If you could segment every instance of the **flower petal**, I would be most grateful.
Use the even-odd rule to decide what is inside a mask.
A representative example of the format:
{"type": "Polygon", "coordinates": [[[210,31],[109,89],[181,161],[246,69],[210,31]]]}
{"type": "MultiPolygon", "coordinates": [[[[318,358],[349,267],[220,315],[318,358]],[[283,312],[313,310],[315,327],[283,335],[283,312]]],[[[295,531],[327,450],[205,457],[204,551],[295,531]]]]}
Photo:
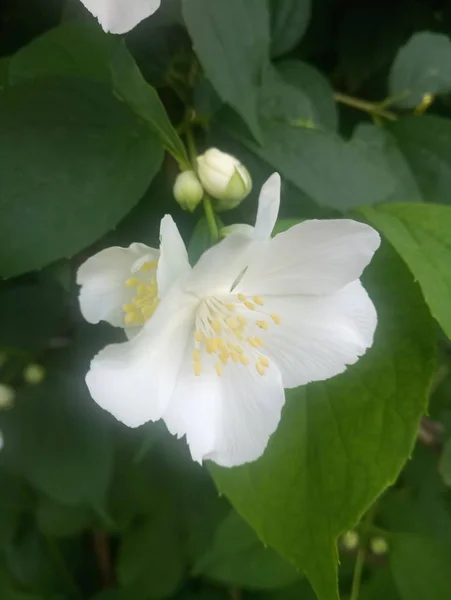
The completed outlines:
{"type": "Polygon", "coordinates": [[[310,382],[328,379],[346,370],[346,366],[354,364],[373,343],[373,337],[377,322],[377,315],[373,304],[359,280],[349,284],[341,290],[329,296],[307,296],[265,297],[264,309],[270,314],[276,314],[280,319],[280,324],[276,325],[269,318],[270,325],[263,338],[265,345],[264,352],[271,361],[275,361],[281,372],[284,388],[293,388],[310,382]]]}
{"type": "Polygon", "coordinates": [[[138,335],[128,342],[108,346],[93,359],[86,380],[91,395],[98,404],[128,426],[137,427],[150,420],[159,420],[169,401],[178,380],[182,360],[185,356],[187,343],[191,344],[194,325],[194,315],[198,303],[194,297],[187,297],[180,292],[178,286],[174,286],[138,335]]]}
{"type": "Polygon", "coordinates": [[[186,436],[193,459],[199,462],[208,459],[222,466],[231,467],[255,460],[263,454],[271,435],[277,428],[285,398],[279,370],[274,364],[266,370],[265,376],[259,375],[252,363],[247,366],[234,364],[225,366],[221,377],[212,369],[198,376],[194,375],[190,356],[183,364],[179,376],[179,380],[172,399],[163,417],[169,431],[179,437],[186,436]]]}
{"type": "Polygon", "coordinates": [[[242,233],[232,233],[219,243],[206,251],[195,265],[186,281],[185,290],[203,297],[230,293],[231,288],[246,268],[249,258],[249,252],[254,243],[252,238],[242,233]]]}
{"type": "Polygon", "coordinates": [[[143,20],[155,12],[161,4],[161,0],[81,0],[84,5],[98,20],[105,31],[117,34],[126,33],[132,29],[143,20]]]}
{"type": "Polygon", "coordinates": [[[124,314],[121,306],[130,301],[133,294],[131,290],[125,286],[125,281],[130,277],[134,264],[139,260],[158,260],[158,251],[143,244],[134,243],[128,248],[114,247],[108,248],[89,258],[79,269],[77,275],[77,283],[81,286],[79,298],[81,312],[87,321],[95,324],[102,320],[106,321],[115,326],[124,327],[124,314]]]}
{"type": "Polygon", "coordinates": [[[186,247],[178,229],[173,219],[170,215],[165,215],[162,220],[160,226],[160,258],[157,271],[158,294],[161,299],[175,281],[192,270],[189,262],[186,247]]]}
{"type": "Polygon", "coordinates": [[[380,238],[377,232],[371,227],[362,223],[347,219],[340,220],[312,220],[303,222],[276,236],[266,244],[259,245],[239,286],[239,291],[246,294],[250,289],[255,294],[275,294],[279,295],[298,294],[328,294],[337,291],[352,281],[359,278],[363,270],[369,262],[380,243],[380,238]]]}
{"type": "Polygon", "coordinates": [[[266,240],[270,238],[276,222],[279,210],[281,189],[281,181],[278,173],[274,173],[266,182],[262,187],[259,198],[257,216],[253,234],[254,239],[261,241],[266,240]]]}

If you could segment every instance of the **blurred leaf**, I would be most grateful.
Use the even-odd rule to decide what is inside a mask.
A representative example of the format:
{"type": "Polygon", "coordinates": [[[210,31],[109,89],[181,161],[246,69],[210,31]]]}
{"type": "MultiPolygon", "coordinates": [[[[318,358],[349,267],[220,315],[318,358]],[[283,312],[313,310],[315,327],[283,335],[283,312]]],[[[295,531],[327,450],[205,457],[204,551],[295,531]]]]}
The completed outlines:
{"type": "Polygon", "coordinates": [[[440,34],[423,31],[414,34],[407,43],[399,50],[391,70],[389,80],[389,93],[399,107],[411,108],[420,104],[426,94],[434,95],[447,93],[451,91],[451,43],[448,37],[440,34]]]}
{"type": "Polygon", "coordinates": [[[444,482],[447,486],[451,487],[451,437],[445,443],[443,447],[442,453],[440,458],[439,469],[440,474],[444,482]]]}
{"type": "Polygon", "coordinates": [[[389,541],[390,547],[389,554],[391,571],[401,600],[448,600],[451,596],[451,572],[449,568],[451,556],[451,544],[445,544],[430,538],[406,534],[396,533],[391,536],[389,541]]]}
{"type": "Polygon", "coordinates": [[[163,144],[177,160],[186,165],[188,161],[184,145],[170,122],[165,109],[155,89],[146,82],[134,60],[125,45],[121,45],[115,54],[111,62],[111,71],[115,90],[121,99],[140,117],[149,125],[152,130],[160,139],[163,144]]]}
{"type": "Polygon", "coordinates": [[[0,273],[4,276],[11,276],[42,267],[55,260],[72,255],[96,240],[117,224],[140,199],[161,164],[162,152],[158,143],[126,107],[117,101],[101,84],[85,81],[40,79],[5,89],[0,97],[0,148],[4,158],[0,163],[0,176],[3,191],[0,203],[0,273]]]}
{"type": "Polygon", "coordinates": [[[208,77],[222,100],[232,106],[244,120],[257,141],[262,138],[257,109],[259,84],[262,71],[268,65],[270,40],[268,5],[258,0],[227,0],[227,2],[206,0],[183,0],[183,16],[193,43],[194,49],[208,77]]]}
{"type": "Polygon", "coordinates": [[[369,581],[369,582],[363,584],[359,596],[359,600],[402,600],[397,591],[390,570],[386,567],[375,572],[369,581]]]}
{"type": "Polygon", "coordinates": [[[211,468],[219,489],[227,495],[235,507],[255,529],[262,541],[274,547],[288,560],[304,571],[309,578],[320,600],[336,599],[336,539],[340,533],[353,527],[362,514],[387,485],[394,481],[411,451],[416,435],[420,416],[425,409],[430,380],[434,366],[434,338],[432,324],[422,299],[407,270],[390,249],[386,247],[378,251],[365,276],[366,286],[379,314],[379,323],[373,348],[344,374],[324,383],[318,383],[287,392],[288,399],[279,428],[270,440],[266,454],[255,463],[232,469],[211,468]]]}
{"type": "Polygon", "coordinates": [[[390,204],[364,208],[360,210],[373,226],[383,233],[408,265],[419,284],[433,316],[437,319],[446,334],[451,338],[451,274],[450,270],[451,258],[451,207],[431,204],[390,204]]]}
{"type": "Polygon", "coordinates": [[[353,142],[357,145],[363,143],[362,151],[369,147],[373,152],[373,161],[378,160],[383,168],[388,168],[395,182],[395,187],[389,200],[395,202],[424,202],[418,185],[409,164],[397,145],[396,139],[390,132],[383,128],[367,123],[362,123],[357,126],[353,133],[353,142]]]}
{"type": "Polygon", "coordinates": [[[14,587],[13,583],[0,565],[0,597],[4,600],[47,600],[47,598],[30,593],[23,592],[18,590],[14,587]]]}
{"type": "Polygon", "coordinates": [[[118,38],[104,33],[98,24],[90,23],[66,23],[47,32],[19,50],[10,60],[9,75],[9,80],[12,85],[28,79],[48,76],[81,77],[106,82],[110,82],[109,62],[110,56],[118,44],[118,38]]]}
{"type": "Polygon", "coordinates": [[[194,265],[205,251],[212,245],[211,234],[208,223],[205,217],[202,217],[196,225],[188,245],[188,253],[191,265],[194,265]]]}
{"type": "Polygon", "coordinates": [[[76,535],[92,526],[93,520],[91,512],[84,507],[78,506],[66,506],[42,494],[39,498],[36,513],[37,528],[46,536],[57,537],[67,537],[76,535]]]}
{"type": "Polygon", "coordinates": [[[217,529],[212,545],[194,566],[194,574],[204,576],[228,586],[267,590],[282,587],[292,583],[302,576],[288,563],[281,558],[274,550],[264,547],[253,530],[235,511],[231,511],[217,529]]]}
{"type": "Polygon", "coordinates": [[[289,59],[277,63],[277,69],[281,76],[290,84],[303,92],[310,100],[313,106],[319,121],[319,125],[327,129],[336,130],[338,123],[336,104],[333,95],[333,89],[328,79],[313,67],[308,64],[298,60],[289,59]]]}
{"type": "Polygon", "coordinates": [[[30,483],[59,502],[71,506],[85,505],[103,511],[112,468],[112,447],[108,425],[95,409],[91,400],[85,402],[87,393],[84,382],[73,377],[53,371],[48,380],[38,386],[23,388],[14,409],[3,415],[0,424],[7,440],[2,453],[10,465],[27,478],[30,483]]]}
{"type": "Polygon", "coordinates": [[[275,57],[285,54],[296,46],[302,38],[309,24],[311,8],[311,0],[270,0],[271,20],[271,54],[275,57]]]}
{"type": "Polygon", "coordinates": [[[449,191],[451,187],[451,163],[449,159],[451,152],[451,120],[434,116],[423,116],[421,117],[406,117],[391,125],[390,129],[394,136],[415,177],[423,198],[427,202],[431,202],[447,204],[451,203],[451,197],[449,191]]]}
{"type": "Polygon", "coordinates": [[[32,500],[30,492],[24,481],[12,474],[0,470],[0,548],[3,548],[10,541],[17,530],[21,518],[25,512],[31,510],[32,504],[32,500]]]}

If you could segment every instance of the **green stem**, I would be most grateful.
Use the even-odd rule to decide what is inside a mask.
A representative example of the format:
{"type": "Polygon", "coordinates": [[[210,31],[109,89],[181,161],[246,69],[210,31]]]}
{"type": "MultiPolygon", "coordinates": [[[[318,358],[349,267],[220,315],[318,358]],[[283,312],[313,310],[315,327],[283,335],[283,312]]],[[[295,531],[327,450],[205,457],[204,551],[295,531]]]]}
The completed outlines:
{"type": "Polygon", "coordinates": [[[204,194],[203,201],[204,208],[207,221],[210,231],[213,243],[216,243],[219,239],[219,232],[216,220],[214,211],[210,197],[206,194],[204,194]]]}
{"type": "Polygon", "coordinates": [[[365,548],[360,548],[357,554],[354,570],[351,590],[351,594],[349,600],[358,600],[361,584],[364,565],[365,559],[365,548]]]}
{"type": "Polygon", "coordinates": [[[391,121],[397,121],[397,115],[390,111],[386,110],[376,103],[366,101],[350,96],[338,92],[334,93],[334,98],[336,101],[346,105],[363,111],[373,115],[379,116],[391,121]]]}
{"type": "Polygon", "coordinates": [[[196,171],[197,169],[197,151],[193,134],[191,128],[186,129],[186,135],[188,154],[191,164],[191,168],[196,171]]]}

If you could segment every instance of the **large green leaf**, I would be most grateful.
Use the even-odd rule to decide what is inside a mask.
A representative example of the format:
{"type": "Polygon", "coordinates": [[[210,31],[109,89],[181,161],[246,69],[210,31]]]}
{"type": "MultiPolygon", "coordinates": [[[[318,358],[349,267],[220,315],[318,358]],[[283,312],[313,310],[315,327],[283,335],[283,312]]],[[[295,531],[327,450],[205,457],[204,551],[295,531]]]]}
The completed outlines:
{"type": "Polygon", "coordinates": [[[135,112],[139,116],[145,120],[164,145],[183,166],[187,166],[188,160],[185,148],[182,142],[171,123],[164,107],[155,89],[146,82],[132,56],[123,44],[116,52],[111,62],[111,70],[114,86],[117,93],[135,112]]]}
{"type": "Polygon", "coordinates": [[[271,54],[276,57],[284,54],[291,50],[302,38],[309,24],[311,8],[311,0],[269,0],[271,12],[271,54]]]}
{"type": "Polygon", "coordinates": [[[254,463],[233,469],[211,468],[219,489],[227,495],[239,513],[252,525],[263,542],[276,548],[283,556],[305,572],[321,600],[335,600],[337,596],[336,582],[337,570],[336,538],[340,533],[354,526],[362,514],[386,486],[394,480],[411,451],[416,436],[419,418],[425,408],[430,381],[434,367],[434,337],[432,323],[421,296],[408,271],[389,247],[379,250],[365,277],[366,285],[379,313],[379,323],[373,348],[353,367],[344,374],[327,382],[314,384],[288,392],[288,399],[279,428],[270,441],[264,456],[254,463]]]}
{"type": "Polygon", "coordinates": [[[216,530],[213,542],[210,548],[197,562],[194,568],[194,573],[233,587],[242,587],[254,589],[270,590],[288,585],[299,579],[300,575],[290,564],[285,561],[273,550],[264,546],[251,528],[235,511],[231,511],[216,530]]]}
{"type": "Polygon", "coordinates": [[[261,130],[258,117],[257,102],[262,70],[267,66],[269,59],[270,36],[269,29],[269,12],[267,3],[260,0],[226,0],[183,0],[183,15],[196,52],[208,77],[221,98],[236,110],[246,123],[256,139],[261,142],[261,130]]]}
{"type": "Polygon", "coordinates": [[[449,159],[451,155],[451,120],[434,116],[424,116],[422,117],[408,117],[400,120],[390,126],[399,147],[410,166],[415,177],[424,201],[449,204],[451,200],[450,190],[451,186],[451,163],[449,159]]]}
{"type": "Polygon", "coordinates": [[[451,338],[451,213],[451,207],[447,206],[427,204],[405,204],[382,205],[375,207],[366,207],[360,210],[368,220],[387,238],[407,264],[421,287],[423,294],[432,314],[436,318],[447,335],[451,338]]]}
{"type": "Polygon", "coordinates": [[[0,202],[0,275],[11,276],[42,267],[62,257],[68,257],[95,241],[116,225],[140,199],[161,164],[162,150],[158,142],[126,106],[120,103],[102,83],[76,80],[39,79],[5,89],[0,96],[0,176],[2,191],[0,202]]]}
{"type": "Polygon", "coordinates": [[[107,34],[95,23],[66,23],[47,32],[19,50],[10,60],[9,71],[9,80],[12,85],[28,79],[47,76],[82,77],[106,82],[110,82],[109,61],[112,53],[118,44],[118,38],[107,34]]]}
{"type": "Polygon", "coordinates": [[[425,31],[414,34],[407,43],[398,52],[390,73],[389,84],[390,95],[396,102],[400,106],[408,108],[419,105],[426,94],[434,95],[447,93],[451,91],[451,42],[447,36],[425,31]]]}
{"type": "Polygon", "coordinates": [[[448,600],[451,596],[451,571],[449,567],[451,554],[451,545],[428,537],[397,533],[390,537],[390,550],[389,554],[391,571],[401,600],[448,600]]]}

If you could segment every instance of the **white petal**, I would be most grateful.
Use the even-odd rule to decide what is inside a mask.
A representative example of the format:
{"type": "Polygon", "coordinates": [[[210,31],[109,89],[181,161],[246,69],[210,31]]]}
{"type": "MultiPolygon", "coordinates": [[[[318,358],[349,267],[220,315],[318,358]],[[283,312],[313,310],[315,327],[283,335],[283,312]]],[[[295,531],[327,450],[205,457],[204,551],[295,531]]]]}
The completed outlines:
{"type": "Polygon", "coordinates": [[[280,177],[278,173],[274,173],[266,182],[262,187],[259,198],[257,216],[253,235],[255,240],[265,240],[269,239],[276,223],[280,204],[281,182],[280,177]]]}
{"type": "Polygon", "coordinates": [[[122,327],[124,323],[124,314],[122,308],[123,304],[129,302],[134,293],[125,286],[125,281],[130,277],[136,261],[157,260],[159,255],[158,251],[143,244],[134,243],[128,248],[114,247],[108,248],[89,258],[79,269],[77,275],[77,283],[81,286],[79,298],[81,311],[85,319],[91,323],[97,323],[102,320],[106,321],[115,326],[122,327]]]}
{"type": "Polygon", "coordinates": [[[306,221],[292,227],[288,230],[277,235],[268,242],[259,246],[240,284],[239,290],[246,294],[246,288],[259,295],[270,294],[284,295],[289,294],[326,294],[334,292],[358,278],[371,259],[380,243],[380,237],[372,227],[352,220],[316,220],[306,221]]]}
{"type": "Polygon", "coordinates": [[[185,434],[193,459],[199,462],[208,459],[227,467],[237,466],[257,459],[263,454],[272,433],[276,430],[284,402],[284,394],[280,373],[275,365],[269,368],[263,376],[258,374],[253,364],[247,366],[234,364],[226,365],[221,377],[212,369],[202,372],[200,376],[194,376],[191,360],[185,360],[179,375],[179,382],[163,418],[170,432],[181,437],[185,434]]]}
{"type": "Polygon", "coordinates": [[[155,12],[161,4],[161,0],[81,0],[84,5],[98,20],[105,31],[117,34],[126,33],[132,29],[143,20],[155,12]]]}
{"type": "Polygon", "coordinates": [[[186,291],[197,294],[201,297],[215,295],[228,294],[236,281],[240,277],[247,265],[249,258],[249,253],[254,243],[250,236],[239,233],[233,233],[204,253],[196,264],[186,282],[185,287],[186,291]]]}
{"type": "Polygon", "coordinates": [[[161,299],[164,296],[175,281],[192,270],[189,262],[186,247],[175,223],[170,215],[165,215],[161,221],[160,230],[160,258],[157,271],[158,294],[161,299]]]}
{"type": "Polygon", "coordinates": [[[130,427],[137,427],[150,420],[158,420],[167,406],[179,377],[180,365],[185,354],[187,344],[192,342],[194,319],[197,302],[193,297],[187,297],[181,294],[177,286],[173,286],[152,317],[136,337],[126,343],[107,346],[93,359],[86,381],[92,397],[103,408],[130,427]]]}
{"type": "Polygon", "coordinates": [[[271,359],[275,361],[282,374],[284,388],[290,388],[316,381],[327,379],[345,371],[347,365],[352,365],[372,346],[374,333],[377,323],[377,316],[374,306],[358,279],[331,296],[307,296],[265,297],[264,309],[270,314],[275,313],[281,318],[281,324],[276,326],[269,317],[270,328],[261,335],[265,343],[264,353],[271,359]]]}

